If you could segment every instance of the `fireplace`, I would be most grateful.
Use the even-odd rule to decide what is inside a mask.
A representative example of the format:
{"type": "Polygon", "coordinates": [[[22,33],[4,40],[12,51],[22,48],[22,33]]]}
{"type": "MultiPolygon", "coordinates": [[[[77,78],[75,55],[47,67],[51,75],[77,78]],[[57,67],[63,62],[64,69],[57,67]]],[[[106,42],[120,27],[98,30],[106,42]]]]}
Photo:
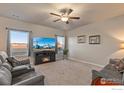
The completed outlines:
{"type": "Polygon", "coordinates": [[[48,56],[49,57],[44,57],[41,59],[43,62],[47,62],[50,61],[50,57],[48,56]]]}
{"type": "Polygon", "coordinates": [[[34,64],[36,65],[49,62],[54,62],[55,60],[55,51],[41,51],[37,52],[34,52],[34,56],[35,60],[34,64]]]}

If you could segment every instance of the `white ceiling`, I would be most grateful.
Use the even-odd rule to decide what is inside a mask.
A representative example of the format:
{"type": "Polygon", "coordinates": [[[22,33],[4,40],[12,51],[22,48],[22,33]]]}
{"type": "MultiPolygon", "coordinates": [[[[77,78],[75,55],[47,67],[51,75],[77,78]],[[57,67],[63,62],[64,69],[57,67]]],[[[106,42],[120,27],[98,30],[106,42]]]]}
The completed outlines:
{"type": "Polygon", "coordinates": [[[64,4],[50,3],[52,4],[45,3],[37,4],[39,3],[33,4],[14,4],[2,4],[1,2],[0,7],[0,16],[7,17],[14,19],[21,20],[23,21],[32,23],[46,26],[56,28],[62,30],[69,30],[85,25],[100,21],[106,20],[114,17],[123,15],[124,13],[124,4],[82,4],[84,3],[80,4],[64,4]],[[70,8],[74,10],[71,14],[71,16],[80,16],[81,19],[79,20],[73,20],[69,23],[71,24],[65,24],[65,23],[60,21],[56,22],[54,22],[52,21],[58,18],[49,14],[51,12],[60,14],[59,13],[59,9],[63,9],[61,8],[70,8]]]}

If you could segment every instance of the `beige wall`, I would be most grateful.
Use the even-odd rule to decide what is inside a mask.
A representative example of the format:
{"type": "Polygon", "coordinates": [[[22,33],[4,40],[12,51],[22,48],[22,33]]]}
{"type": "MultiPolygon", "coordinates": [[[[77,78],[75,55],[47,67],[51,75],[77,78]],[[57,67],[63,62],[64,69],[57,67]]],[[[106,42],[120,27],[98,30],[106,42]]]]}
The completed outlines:
{"type": "Polygon", "coordinates": [[[20,21],[10,19],[2,17],[0,17],[0,50],[5,50],[6,51],[7,36],[7,34],[6,27],[10,28],[21,29],[23,30],[32,31],[33,35],[33,37],[40,36],[38,37],[42,36],[46,37],[44,36],[50,36],[51,37],[55,35],[55,34],[60,35],[64,35],[64,31],[61,31],[57,29],[50,28],[45,26],[37,25],[33,24],[20,21]]]}
{"type": "Polygon", "coordinates": [[[120,42],[123,42],[124,40],[124,18],[123,16],[119,16],[121,17],[118,17],[101,22],[87,25],[88,26],[83,26],[79,28],[75,29],[71,31],[68,31],[68,42],[69,54],[69,58],[71,58],[77,60],[83,60],[87,62],[94,63],[92,64],[97,64],[102,66],[108,63],[110,57],[111,58],[123,58],[124,56],[124,50],[120,50],[120,42]],[[97,45],[92,45],[88,44],[89,39],[87,38],[91,35],[101,35],[101,44],[97,45]],[[86,35],[87,42],[82,44],[78,44],[77,41],[77,36],[80,35],[86,35]]]}
{"type": "MultiPolygon", "coordinates": [[[[123,42],[124,40],[124,18],[122,15],[121,17],[117,17],[109,20],[97,23],[91,24],[75,29],[71,31],[66,32],[68,37],[68,43],[69,53],[69,57],[74,59],[81,60],[82,60],[93,63],[94,64],[104,65],[108,63],[109,58],[123,58],[124,56],[124,50],[120,50],[119,45],[120,47],[120,42],[123,42]],[[99,45],[89,45],[88,42],[88,37],[91,35],[97,35],[101,35],[101,44],[99,45]],[[87,42],[83,44],[78,44],[77,41],[77,36],[80,35],[86,35],[87,42]]],[[[63,35],[64,35],[64,31],[59,31],[59,30],[43,26],[32,24],[15,20],[10,19],[6,18],[0,17],[0,50],[6,50],[6,43],[7,37],[6,32],[7,32],[5,28],[7,27],[19,29],[31,31],[33,32],[33,36],[54,36],[54,34],[63,35]]]]}

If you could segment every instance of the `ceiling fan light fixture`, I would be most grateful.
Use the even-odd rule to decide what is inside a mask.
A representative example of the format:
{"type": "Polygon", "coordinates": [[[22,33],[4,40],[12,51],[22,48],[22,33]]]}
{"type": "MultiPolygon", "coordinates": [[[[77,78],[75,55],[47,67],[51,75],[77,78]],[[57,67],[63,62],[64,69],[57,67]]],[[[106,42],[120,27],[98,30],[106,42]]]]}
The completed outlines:
{"type": "Polygon", "coordinates": [[[73,9],[68,9],[64,8],[66,9],[61,9],[60,12],[60,14],[52,13],[49,14],[59,17],[58,19],[52,21],[54,22],[61,21],[67,23],[65,24],[69,24],[71,22],[69,21],[73,19],[76,20],[80,19],[80,17],[74,16],[70,16],[70,15],[73,11],[73,9]]]}
{"type": "Polygon", "coordinates": [[[65,22],[68,21],[68,17],[61,17],[61,20],[65,22]]]}

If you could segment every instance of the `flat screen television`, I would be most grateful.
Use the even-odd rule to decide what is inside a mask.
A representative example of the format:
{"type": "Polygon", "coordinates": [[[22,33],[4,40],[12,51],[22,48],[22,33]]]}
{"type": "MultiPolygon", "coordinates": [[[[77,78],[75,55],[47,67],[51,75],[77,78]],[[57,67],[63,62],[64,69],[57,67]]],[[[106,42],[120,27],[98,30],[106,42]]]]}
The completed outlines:
{"type": "Polygon", "coordinates": [[[54,49],[55,51],[56,39],[55,38],[43,37],[34,37],[33,40],[33,49],[35,50],[39,50],[42,49],[40,50],[45,49],[54,49]]]}

